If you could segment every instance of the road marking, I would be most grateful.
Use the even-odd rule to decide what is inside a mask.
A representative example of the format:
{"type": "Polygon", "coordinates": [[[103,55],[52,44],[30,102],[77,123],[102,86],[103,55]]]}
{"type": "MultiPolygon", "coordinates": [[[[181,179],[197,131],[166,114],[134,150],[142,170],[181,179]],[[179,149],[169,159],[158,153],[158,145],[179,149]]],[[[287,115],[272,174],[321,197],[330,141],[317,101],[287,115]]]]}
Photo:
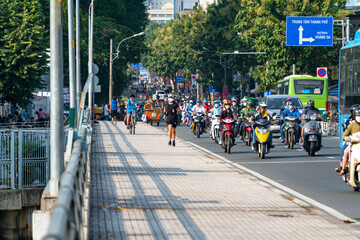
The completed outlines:
{"type": "Polygon", "coordinates": [[[298,151],[304,151],[301,149],[295,149],[298,151]]]}
{"type": "Polygon", "coordinates": [[[291,163],[323,163],[338,162],[338,160],[318,160],[300,161],[268,161],[264,161],[260,162],[255,160],[251,162],[241,162],[238,164],[281,164],[286,163],[284,164],[291,163]]]}
{"type": "Polygon", "coordinates": [[[342,221],[349,221],[358,224],[359,222],[344,215],[336,210],[325,205],[296,191],[284,186],[279,183],[264,176],[239,164],[233,162],[198,145],[188,141],[185,142],[187,143],[223,161],[228,163],[233,166],[250,174],[272,185],[273,186],[278,188],[292,195],[293,196],[298,198],[326,212],[336,218],[342,221]]]}
{"type": "Polygon", "coordinates": [[[335,157],[328,156],[327,158],[331,159],[335,159],[335,157]]]}

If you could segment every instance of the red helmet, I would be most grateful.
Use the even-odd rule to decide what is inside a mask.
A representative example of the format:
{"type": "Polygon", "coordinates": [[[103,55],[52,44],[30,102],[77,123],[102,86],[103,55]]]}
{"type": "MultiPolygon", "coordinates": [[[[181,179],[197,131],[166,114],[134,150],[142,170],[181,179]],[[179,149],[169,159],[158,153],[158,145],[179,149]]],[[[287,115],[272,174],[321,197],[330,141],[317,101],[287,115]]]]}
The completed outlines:
{"type": "Polygon", "coordinates": [[[291,98],[287,98],[286,101],[292,101],[292,99],[291,98]]]}

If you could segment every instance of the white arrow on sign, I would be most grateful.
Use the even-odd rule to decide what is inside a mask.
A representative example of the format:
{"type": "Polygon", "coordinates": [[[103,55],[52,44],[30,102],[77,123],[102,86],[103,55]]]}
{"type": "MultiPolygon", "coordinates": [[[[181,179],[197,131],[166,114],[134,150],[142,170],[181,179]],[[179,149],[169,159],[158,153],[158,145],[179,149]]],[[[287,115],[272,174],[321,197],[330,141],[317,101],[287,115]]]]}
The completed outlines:
{"type": "Polygon", "coordinates": [[[316,40],[311,37],[309,38],[303,38],[303,32],[304,30],[302,26],[300,26],[298,30],[299,30],[299,44],[302,45],[304,41],[305,42],[309,42],[311,43],[315,41],[316,40]]]}

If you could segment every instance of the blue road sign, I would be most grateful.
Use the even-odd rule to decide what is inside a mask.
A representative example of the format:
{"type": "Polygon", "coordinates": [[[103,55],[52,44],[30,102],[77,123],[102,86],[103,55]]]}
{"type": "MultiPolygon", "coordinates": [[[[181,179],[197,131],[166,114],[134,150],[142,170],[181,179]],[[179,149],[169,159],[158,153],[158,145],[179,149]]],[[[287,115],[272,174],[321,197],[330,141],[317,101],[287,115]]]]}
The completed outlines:
{"type": "Polygon", "coordinates": [[[333,46],[333,17],[286,17],[286,46],[333,46]]]}
{"type": "Polygon", "coordinates": [[[184,81],[184,77],[182,76],[176,76],[176,83],[182,83],[180,82],[184,81]]]}

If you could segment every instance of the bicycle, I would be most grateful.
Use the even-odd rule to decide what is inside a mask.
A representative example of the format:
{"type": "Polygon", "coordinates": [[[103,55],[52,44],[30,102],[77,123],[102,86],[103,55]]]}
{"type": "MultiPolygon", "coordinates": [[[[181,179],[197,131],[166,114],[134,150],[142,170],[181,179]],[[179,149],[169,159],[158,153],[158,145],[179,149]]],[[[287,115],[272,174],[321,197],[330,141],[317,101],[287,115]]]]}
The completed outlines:
{"type": "Polygon", "coordinates": [[[129,130],[130,134],[135,134],[136,117],[136,112],[135,114],[134,110],[130,116],[129,126],[129,130]]]}

